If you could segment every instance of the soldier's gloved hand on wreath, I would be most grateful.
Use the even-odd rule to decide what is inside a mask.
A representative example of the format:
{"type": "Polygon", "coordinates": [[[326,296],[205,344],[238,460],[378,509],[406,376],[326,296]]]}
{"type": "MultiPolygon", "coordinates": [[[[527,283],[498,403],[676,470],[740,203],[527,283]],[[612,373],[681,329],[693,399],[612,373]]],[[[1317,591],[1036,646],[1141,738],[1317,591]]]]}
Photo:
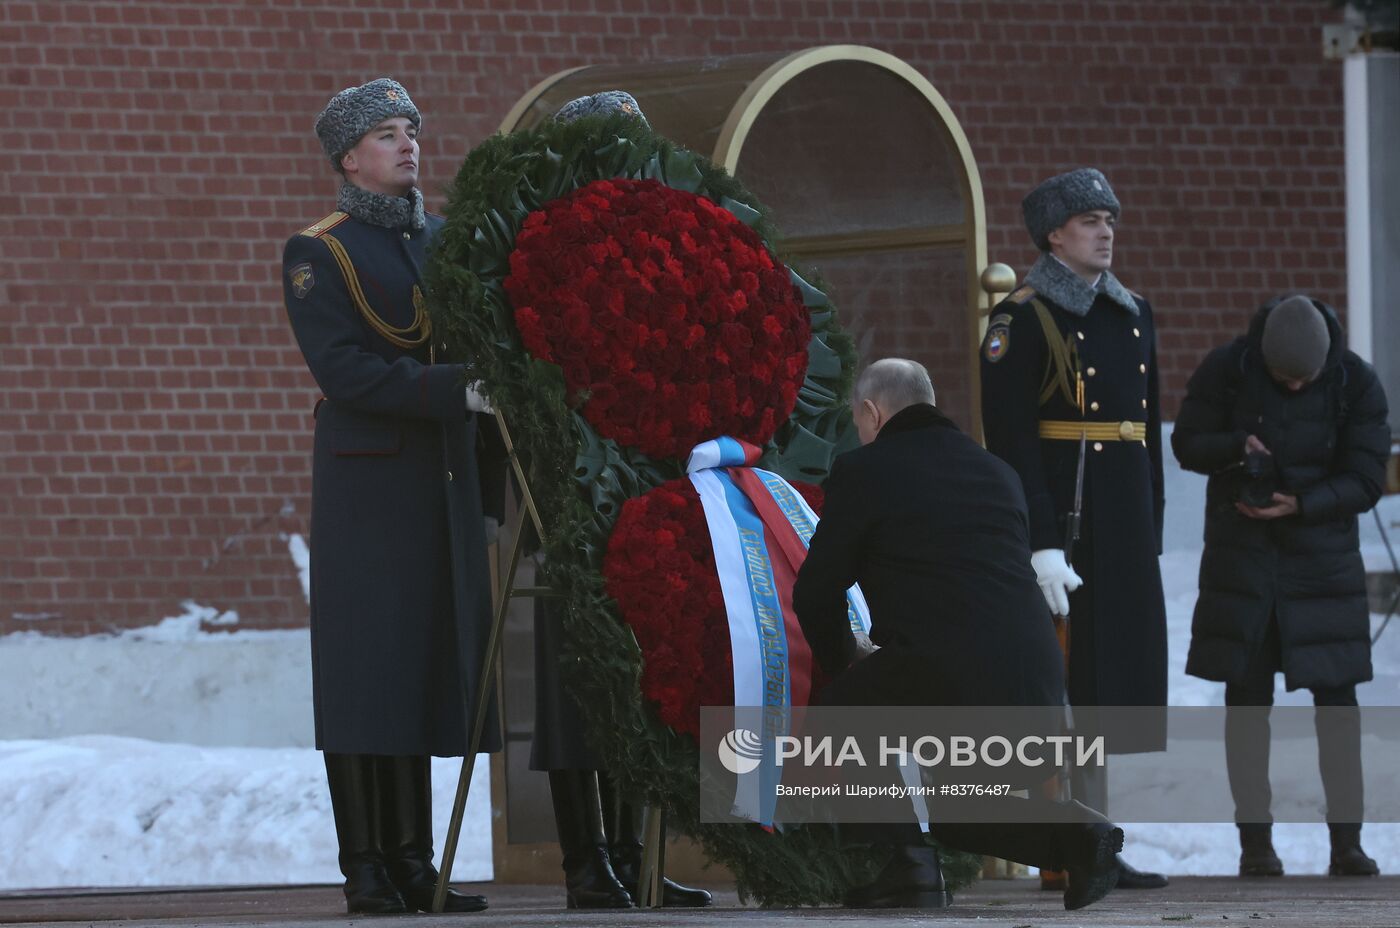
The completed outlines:
{"type": "Polygon", "coordinates": [[[1032,555],[1032,565],[1043,595],[1053,615],[1069,616],[1069,602],[1068,595],[1082,586],[1084,581],[1067,563],[1062,549],[1052,548],[1035,551],[1032,555]]]}
{"type": "Polygon", "coordinates": [[[465,390],[465,398],[466,408],[470,411],[494,415],[495,411],[486,396],[479,391],[479,381],[466,385],[465,390]]]}

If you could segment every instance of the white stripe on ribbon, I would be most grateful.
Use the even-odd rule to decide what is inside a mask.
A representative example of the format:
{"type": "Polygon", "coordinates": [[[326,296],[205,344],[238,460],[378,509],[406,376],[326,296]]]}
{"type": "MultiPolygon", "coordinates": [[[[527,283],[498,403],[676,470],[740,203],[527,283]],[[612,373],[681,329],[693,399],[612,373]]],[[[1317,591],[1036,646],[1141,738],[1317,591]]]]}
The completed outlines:
{"type": "Polygon", "coordinates": [[[738,540],[738,527],[728,506],[724,489],[717,475],[712,470],[703,470],[690,474],[690,478],[700,498],[708,523],[717,570],[726,608],[734,670],[735,705],[763,706],[763,685],[756,655],[760,652],[752,599],[749,591],[743,551],[738,540]]]}
{"type": "MultiPolygon", "coordinates": [[[[733,667],[735,706],[763,707],[764,703],[763,680],[756,617],[748,584],[744,553],[740,544],[738,527],[730,510],[720,478],[712,469],[690,473],[690,479],[698,494],[705,513],[727,615],[733,667]]],[[[761,777],[757,775],[738,776],[733,812],[749,821],[759,821],[761,814],[761,777]]]]}
{"type": "MultiPolygon", "coordinates": [[[[727,435],[696,445],[688,459],[686,467],[687,473],[693,473],[705,469],[727,466],[741,466],[748,462],[745,446],[727,435]]],[[[759,449],[753,447],[754,453],[758,453],[759,449]]]]}

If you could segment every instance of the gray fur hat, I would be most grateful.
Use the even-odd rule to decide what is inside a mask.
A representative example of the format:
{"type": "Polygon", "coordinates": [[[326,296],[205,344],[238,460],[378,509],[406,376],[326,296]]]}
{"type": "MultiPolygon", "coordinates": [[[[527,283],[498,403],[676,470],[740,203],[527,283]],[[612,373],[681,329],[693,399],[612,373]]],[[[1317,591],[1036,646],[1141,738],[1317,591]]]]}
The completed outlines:
{"type": "Polygon", "coordinates": [[[1051,251],[1048,235],[1076,215],[1097,210],[1106,210],[1118,219],[1121,206],[1102,172],[1093,168],[1081,168],[1049,178],[1032,190],[1021,202],[1025,224],[1034,242],[1041,251],[1051,251]]]}
{"type": "Polygon", "coordinates": [[[553,116],[556,121],[566,123],[589,116],[598,115],[610,115],[619,112],[634,116],[649,128],[649,124],[638,103],[631,94],[620,90],[610,90],[577,98],[563,105],[553,116]]]}
{"type": "Polygon", "coordinates": [[[1262,353],[1269,370],[1278,377],[1291,380],[1310,380],[1322,369],[1332,345],[1327,323],[1322,314],[1307,296],[1295,295],[1283,300],[1270,310],[1265,320],[1261,342],[1262,353]]]}
{"type": "Polygon", "coordinates": [[[340,158],[358,143],[361,138],[386,118],[407,117],[416,129],[421,129],[421,115],[402,85],[390,78],[379,78],[359,86],[343,89],[332,98],[315,120],[315,131],[329,160],[340,171],[340,158]]]}

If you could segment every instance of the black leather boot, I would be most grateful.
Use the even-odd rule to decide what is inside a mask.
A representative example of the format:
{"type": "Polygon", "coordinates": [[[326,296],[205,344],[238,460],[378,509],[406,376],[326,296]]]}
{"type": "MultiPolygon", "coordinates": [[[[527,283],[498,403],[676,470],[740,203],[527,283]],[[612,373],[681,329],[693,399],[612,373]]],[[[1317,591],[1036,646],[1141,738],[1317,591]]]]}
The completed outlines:
{"type": "Polygon", "coordinates": [[[1360,846],[1360,836],[1361,826],[1357,824],[1343,824],[1329,823],[1329,833],[1331,849],[1329,876],[1379,876],[1379,869],[1376,861],[1368,856],[1360,846]]]}
{"type": "Polygon", "coordinates": [[[344,889],[348,914],[400,914],[409,911],[391,879],[380,844],[379,809],[376,801],[375,758],[371,755],[325,753],[324,758],[339,847],[339,866],[346,879],[344,889]]]}
{"type": "Polygon", "coordinates": [[[1274,877],[1283,875],[1283,866],[1274,849],[1271,838],[1272,830],[1272,823],[1239,823],[1237,827],[1239,831],[1241,850],[1239,865],[1239,875],[1243,877],[1274,877]]]}
{"type": "Polygon", "coordinates": [[[565,877],[567,908],[633,908],[633,899],[618,880],[611,865],[603,827],[597,776],[594,771],[551,770],[549,779],[565,877]]]}
{"type": "MultiPolygon", "coordinates": [[[[608,838],[609,854],[613,872],[636,904],[641,898],[638,887],[643,844],[640,835],[639,810],[626,800],[610,777],[600,770],[598,778],[605,832],[608,838]]],[[[684,886],[662,876],[662,907],[705,907],[712,905],[712,896],[708,891],[684,886]]]]}
{"type": "Polygon", "coordinates": [[[934,848],[925,844],[901,844],[895,846],[890,859],[872,883],[850,890],[845,899],[845,906],[851,908],[945,908],[951,904],[952,896],[946,887],[937,853],[934,848]]]}
{"type": "MultiPolygon", "coordinates": [[[[431,912],[439,873],[433,864],[431,771],[429,758],[425,756],[380,756],[376,758],[378,774],[378,791],[382,820],[383,847],[389,874],[409,911],[431,912]]],[[[449,888],[444,903],[444,913],[465,913],[481,911],[488,907],[483,895],[461,893],[449,888]]]]}

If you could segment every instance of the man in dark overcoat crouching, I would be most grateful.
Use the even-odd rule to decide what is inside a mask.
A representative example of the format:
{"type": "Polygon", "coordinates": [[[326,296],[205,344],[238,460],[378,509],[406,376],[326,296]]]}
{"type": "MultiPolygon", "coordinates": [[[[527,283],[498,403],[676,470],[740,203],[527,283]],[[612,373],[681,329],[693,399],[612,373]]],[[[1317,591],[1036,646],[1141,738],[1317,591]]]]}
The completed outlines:
{"type": "MultiPolygon", "coordinates": [[[[863,447],[836,457],[826,483],[823,511],[793,589],[793,605],[814,658],[832,679],[819,695],[822,706],[1062,707],[1064,682],[1061,652],[1032,565],[1025,500],[1015,471],[963,433],[934,404],[933,386],[923,365],[904,359],[883,359],[872,364],[857,378],[852,409],[863,447]],[[870,608],[870,637],[857,639],[847,615],[847,590],[857,582],[870,608]]],[[[1123,832],[1079,803],[1049,801],[1032,788],[1025,823],[932,821],[930,834],[947,846],[1046,868],[1067,868],[1072,878],[1063,895],[1066,909],[1077,909],[1098,900],[1116,885],[1123,832]]],[[[949,904],[937,854],[911,824],[842,827],[849,841],[889,846],[892,857],[875,881],[850,893],[848,906],[934,908],[949,904]]]]}

